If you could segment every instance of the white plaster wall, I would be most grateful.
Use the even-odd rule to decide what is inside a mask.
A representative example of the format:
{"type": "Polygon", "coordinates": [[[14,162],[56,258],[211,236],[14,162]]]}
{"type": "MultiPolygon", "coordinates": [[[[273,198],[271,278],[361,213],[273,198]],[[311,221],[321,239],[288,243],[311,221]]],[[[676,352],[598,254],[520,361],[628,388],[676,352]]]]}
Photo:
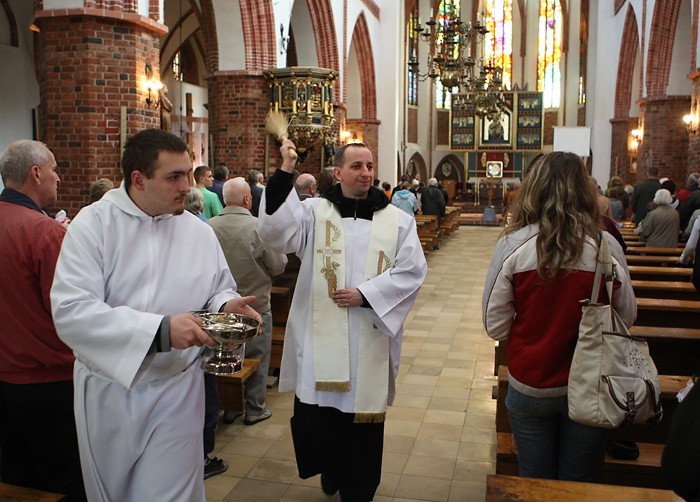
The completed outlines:
{"type": "MultiPolygon", "coordinates": [[[[44,10],[62,9],[73,8],[83,8],[84,4],[83,0],[44,0],[43,5],[44,10]]],[[[25,0],[26,4],[31,2],[28,2],[25,0]]]]}
{"type": "Polygon", "coordinates": [[[580,33],[581,11],[580,0],[573,0],[568,3],[569,15],[569,22],[568,51],[565,56],[566,74],[566,81],[562,96],[562,104],[566,107],[562,111],[565,115],[562,122],[564,126],[568,126],[572,127],[577,126],[578,106],[579,77],[580,71],[580,33]]]}
{"type": "Polygon", "coordinates": [[[691,95],[691,84],[687,77],[690,72],[691,50],[692,41],[691,14],[690,0],[683,0],[680,7],[675,33],[671,65],[669,75],[669,82],[666,91],[668,95],[691,95]]]}
{"type": "Polygon", "coordinates": [[[361,85],[360,72],[359,64],[355,44],[351,41],[347,62],[347,71],[346,80],[347,82],[346,119],[358,119],[362,118],[362,105],[363,97],[361,85]]]}
{"type": "Polygon", "coordinates": [[[36,78],[33,56],[33,32],[27,29],[34,16],[33,3],[25,0],[9,0],[10,7],[15,15],[18,29],[19,47],[0,44],[0,104],[0,156],[11,142],[20,139],[32,139],[32,119],[33,109],[38,107],[40,101],[39,88],[36,78]]]}
{"type": "Polygon", "coordinates": [[[244,45],[240,9],[238,0],[211,0],[216,14],[216,26],[218,38],[219,60],[219,70],[223,71],[230,70],[238,70],[245,69],[245,49],[244,45]]]}
{"type": "Polygon", "coordinates": [[[319,65],[316,43],[316,37],[314,36],[309,9],[306,0],[297,0],[294,5],[291,18],[291,25],[294,31],[298,66],[305,66],[318,67],[319,65]]]}
{"type": "Polygon", "coordinates": [[[626,10],[622,8],[616,17],[608,2],[592,3],[590,10],[590,28],[588,54],[589,58],[587,79],[588,83],[586,119],[586,125],[592,127],[591,138],[591,149],[593,153],[592,174],[601,186],[605,186],[609,178],[611,147],[611,125],[610,120],[614,115],[614,102],[618,63],[622,33],[624,25],[626,10]]]}

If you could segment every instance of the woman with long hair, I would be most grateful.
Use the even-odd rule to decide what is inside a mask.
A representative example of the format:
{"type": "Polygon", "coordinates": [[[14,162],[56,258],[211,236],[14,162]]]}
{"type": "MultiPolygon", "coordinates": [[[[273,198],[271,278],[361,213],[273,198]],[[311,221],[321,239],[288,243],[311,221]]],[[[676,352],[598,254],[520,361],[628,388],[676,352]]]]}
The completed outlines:
{"type": "MultiPolygon", "coordinates": [[[[553,478],[584,481],[593,479],[603,454],[607,430],[574,423],[568,417],[567,392],[568,375],[578,336],[578,326],[582,317],[581,301],[591,297],[595,272],[600,224],[595,186],[591,185],[582,159],[573,153],[554,152],[542,156],[533,164],[524,180],[512,211],[512,220],[497,244],[488,274],[483,297],[483,320],[488,335],[495,340],[507,341],[509,385],[505,403],[517,447],[520,475],[528,477],[553,478]]],[[[623,251],[615,239],[606,232],[601,232],[611,251],[617,269],[612,304],[627,326],[632,324],[636,316],[636,304],[623,251]]],[[[605,289],[601,288],[600,301],[609,302],[605,289]]]]}

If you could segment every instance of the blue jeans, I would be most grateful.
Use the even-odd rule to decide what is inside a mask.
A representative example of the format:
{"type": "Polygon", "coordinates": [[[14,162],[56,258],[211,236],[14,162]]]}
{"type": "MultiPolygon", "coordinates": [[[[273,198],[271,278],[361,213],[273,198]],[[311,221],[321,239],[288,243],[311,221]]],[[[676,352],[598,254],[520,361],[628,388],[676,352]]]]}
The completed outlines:
{"type": "Polygon", "coordinates": [[[516,390],[512,386],[508,388],[505,403],[518,451],[519,472],[521,476],[527,477],[583,481],[593,481],[604,452],[607,430],[575,423],[568,418],[568,410],[567,397],[541,398],[528,396],[516,390]]]}

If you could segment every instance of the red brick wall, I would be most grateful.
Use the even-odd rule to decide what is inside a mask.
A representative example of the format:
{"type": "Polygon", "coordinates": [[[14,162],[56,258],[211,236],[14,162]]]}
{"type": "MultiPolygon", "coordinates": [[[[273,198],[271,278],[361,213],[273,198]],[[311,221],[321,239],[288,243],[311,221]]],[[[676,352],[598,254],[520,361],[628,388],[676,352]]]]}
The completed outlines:
{"type": "Polygon", "coordinates": [[[659,167],[661,177],[669,177],[681,185],[687,177],[688,169],[688,134],[682,118],[690,108],[690,97],[680,96],[646,100],[640,103],[641,120],[643,132],[643,140],[639,149],[637,179],[646,179],[646,170],[650,164],[659,167]]]}
{"type": "MultiPolygon", "coordinates": [[[[695,133],[689,135],[688,154],[688,173],[696,172],[700,172],[700,131],[696,131],[695,133]]],[[[695,101],[693,109],[696,117],[698,116],[700,104],[697,100],[700,95],[700,73],[696,72],[692,81],[693,89],[692,95],[695,96],[695,101]]]]}
{"type": "MultiPolygon", "coordinates": [[[[258,169],[263,168],[265,160],[265,117],[269,108],[268,81],[266,77],[258,72],[233,71],[215,73],[207,79],[209,98],[209,129],[213,139],[214,163],[224,165],[233,171],[239,171],[254,167],[258,169]]],[[[270,147],[271,157],[277,148],[272,141],[270,147]]]]}
{"type": "Polygon", "coordinates": [[[120,155],[120,122],[121,106],[127,109],[126,131],[129,136],[147,127],[159,127],[159,112],[145,108],[145,95],[141,87],[146,62],[150,61],[156,76],[159,70],[159,38],[163,32],[148,28],[154,25],[132,14],[136,23],[114,18],[85,15],[59,15],[55,10],[38,14],[37,23],[40,27],[39,46],[47,49],[37,51],[38,57],[37,65],[41,99],[40,110],[41,138],[55,154],[61,179],[56,206],[64,209],[73,216],[86,204],[89,184],[100,177],[107,177],[117,182],[122,179],[119,167],[120,155]]]}
{"type": "Polygon", "coordinates": [[[623,118],[611,120],[612,128],[611,137],[612,135],[611,155],[609,176],[620,176],[625,184],[629,183],[634,185],[635,179],[635,175],[629,172],[630,163],[629,136],[630,131],[636,128],[638,124],[638,118],[623,118]]]}
{"type": "Polygon", "coordinates": [[[635,61],[637,54],[639,43],[639,38],[636,17],[631,6],[628,6],[622,38],[618,67],[615,100],[615,118],[620,118],[628,117],[631,104],[632,86],[635,61]]]}
{"type": "Polygon", "coordinates": [[[665,0],[655,4],[650,33],[646,81],[647,85],[647,96],[652,97],[664,96],[668,85],[672,54],[678,16],[681,0],[665,0]]]}
{"type": "Polygon", "coordinates": [[[364,12],[359,17],[355,26],[352,39],[355,44],[358,60],[360,67],[360,79],[362,91],[362,115],[363,119],[377,119],[375,67],[371,42],[364,12]]]}

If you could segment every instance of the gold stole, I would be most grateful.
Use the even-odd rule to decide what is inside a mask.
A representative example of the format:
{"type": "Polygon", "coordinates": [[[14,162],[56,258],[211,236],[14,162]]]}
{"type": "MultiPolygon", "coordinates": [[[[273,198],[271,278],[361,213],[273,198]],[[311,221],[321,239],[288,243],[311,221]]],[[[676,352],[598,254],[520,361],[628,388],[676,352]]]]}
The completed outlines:
{"type": "MultiPolygon", "coordinates": [[[[337,289],[345,289],[345,250],[342,218],[335,206],[323,198],[316,209],[314,248],[313,349],[316,390],[328,392],[350,392],[350,367],[348,321],[348,309],[340,308],[332,301],[332,293],[337,289]]],[[[387,407],[389,374],[389,337],[373,325],[367,310],[357,306],[360,316],[359,341],[355,396],[355,422],[383,422],[387,407]]],[[[398,209],[391,205],[374,213],[365,265],[364,277],[368,281],[392,267],[396,251],[398,236],[398,209]]]]}

